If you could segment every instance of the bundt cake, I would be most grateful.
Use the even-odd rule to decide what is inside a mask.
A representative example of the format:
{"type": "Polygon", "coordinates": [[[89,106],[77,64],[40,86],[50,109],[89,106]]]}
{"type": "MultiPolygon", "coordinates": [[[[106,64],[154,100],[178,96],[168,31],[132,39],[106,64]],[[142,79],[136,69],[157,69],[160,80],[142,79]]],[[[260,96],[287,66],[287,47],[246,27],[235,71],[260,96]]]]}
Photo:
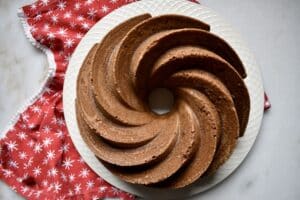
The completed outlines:
{"type": "Polygon", "coordinates": [[[210,26],[196,19],[179,15],[164,15],[153,17],[147,13],[130,19],[115,27],[97,44],[89,52],[79,72],[77,83],[76,111],[78,124],[82,137],[92,151],[111,172],[125,181],[132,183],[158,187],[180,188],[189,185],[201,177],[211,175],[228,159],[236,145],[238,138],[243,135],[247,125],[250,107],[250,99],[243,79],[246,77],[246,72],[240,59],[236,53],[224,40],[210,32],[210,26]],[[148,104],[148,95],[156,88],[168,88],[174,94],[174,104],[170,112],[160,115],[153,112],[148,104]]]}

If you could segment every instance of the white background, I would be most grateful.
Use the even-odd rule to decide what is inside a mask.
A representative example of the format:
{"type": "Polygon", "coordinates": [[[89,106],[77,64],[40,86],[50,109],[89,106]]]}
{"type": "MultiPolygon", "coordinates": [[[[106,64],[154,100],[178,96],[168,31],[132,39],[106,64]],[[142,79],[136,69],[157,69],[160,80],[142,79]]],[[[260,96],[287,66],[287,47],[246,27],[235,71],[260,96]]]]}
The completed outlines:
{"type": "MultiPolygon", "coordinates": [[[[300,103],[299,96],[300,88],[297,79],[300,74],[300,0],[202,0],[203,4],[215,10],[229,22],[242,36],[255,55],[261,67],[264,79],[264,84],[272,104],[272,108],[265,114],[261,131],[253,148],[244,162],[234,174],[216,187],[200,195],[202,199],[208,200],[221,199],[235,200],[242,199],[248,200],[256,199],[293,200],[300,199],[300,131],[297,125],[300,121],[300,103]]],[[[27,3],[33,2],[30,0],[0,0],[0,130],[4,128],[8,121],[27,98],[31,97],[39,87],[46,73],[47,65],[46,57],[39,51],[33,48],[24,36],[21,25],[16,16],[16,9],[27,3]]],[[[0,182],[0,199],[18,199],[17,195],[10,191],[7,186],[0,182]]]]}

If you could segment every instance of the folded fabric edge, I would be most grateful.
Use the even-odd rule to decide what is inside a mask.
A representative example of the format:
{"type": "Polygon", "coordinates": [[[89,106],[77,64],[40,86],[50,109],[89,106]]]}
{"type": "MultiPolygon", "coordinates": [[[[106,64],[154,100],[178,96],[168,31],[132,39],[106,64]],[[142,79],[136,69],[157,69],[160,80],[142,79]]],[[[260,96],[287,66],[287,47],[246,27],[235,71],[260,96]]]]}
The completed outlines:
{"type": "Polygon", "coordinates": [[[31,32],[31,28],[32,28],[27,22],[27,17],[24,12],[23,8],[19,8],[17,12],[17,15],[21,22],[26,37],[30,42],[33,46],[45,53],[48,61],[48,67],[45,79],[43,81],[39,89],[38,88],[30,98],[29,98],[20,106],[15,115],[13,115],[6,126],[3,130],[0,130],[0,139],[4,138],[7,132],[12,128],[19,118],[22,113],[41,96],[48,84],[50,80],[54,77],[56,69],[56,66],[54,56],[50,49],[36,41],[32,35],[31,32]]]}

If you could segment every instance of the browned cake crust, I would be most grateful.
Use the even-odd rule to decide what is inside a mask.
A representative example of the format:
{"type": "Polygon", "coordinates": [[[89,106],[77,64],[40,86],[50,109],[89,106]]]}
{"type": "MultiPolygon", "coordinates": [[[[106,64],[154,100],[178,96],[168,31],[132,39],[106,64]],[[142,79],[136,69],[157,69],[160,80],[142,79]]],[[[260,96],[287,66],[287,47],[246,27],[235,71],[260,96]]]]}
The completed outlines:
{"type": "Polygon", "coordinates": [[[106,35],[104,39],[94,46],[88,54],[80,70],[77,82],[76,114],[81,135],[92,151],[111,172],[127,182],[160,187],[180,188],[191,184],[205,175],[211,175],[229,158],[235,147],[239,136],[243,135],[247,125],[250,108],[250,99],[243,78],[247,77],[244,67],[238,56],[234,51],[224,40],[209,32],[209,26],[203,22],[187,17],[176,15],[164,15],[152,18],[148,13],[130,19],[117,26],[106,35]],[[171,111],[164,115],[157,115],[150,110],[147,99],[150,92],[157,87],[169,88],[174,94],[175,102],[171,111]]]}

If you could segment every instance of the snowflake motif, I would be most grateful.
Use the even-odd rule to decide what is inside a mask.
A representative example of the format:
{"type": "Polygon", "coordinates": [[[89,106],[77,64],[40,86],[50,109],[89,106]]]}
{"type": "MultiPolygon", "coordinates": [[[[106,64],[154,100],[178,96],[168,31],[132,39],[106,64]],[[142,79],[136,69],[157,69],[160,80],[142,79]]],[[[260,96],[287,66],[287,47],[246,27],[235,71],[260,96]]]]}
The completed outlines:
{"type": "Polygon", "coordinates": [[[108,7],[105,5],[101,7],[101,11],[104,13],[107,13],[109,11],[109,7],[108,7]]]}
{"type": "Polygon", "coordinates": [[[74,174],[70,174],[69,177],[69,182],[73,182],[75,179],[75,175],[74,174]]]}
{"type": "Polygon", "coordinates": [[[24,122],[28,122],[29,116],[27,113],[24,113],[21,115],[24,122]]]}
{"type": "Polygon", "coordinates": [[[105,186],[100,186],[99,188],[99,192],[102,193],[104,193],[106,191],[107,187],[105,186]]]}
{"type": "Polygon", "coordinates": [[[31,5],[30,8],[31,10],[35,10],[37,7],[37,5],[35,3],[31,5]]]}
{"type": "Polygon", "coordinates": [[[74,44],[74,40],[69,38],[64,42],[65,47],[68,48],[72,48],[74,44]]]}
{"type": "Polygon", "coordinates": [[[48,137],[44,139],[43,142],[43,146],[46,147],[47,147],[52,144],[53,141],[54,140],[48,137]]]}
{"type": "Polygon", "coordinates": [[[34,140],[30,140],[27,144],[28,146],[32,148],[33,147],[35,143],[34,140]]]}
{"type": "Polygon", "coordinates": [[[62,126],[66,125],[65,124],[64,119],[62,118],[58,118],[57,121],[57,125],[62,126]]]}
{"type": "Polygon", "coordinates": [[[52,23],[55,24],[58,22],[58,15],[56,14],[54,15],[52,15],[51,18],[52,23]]]}
{"type": "Polygon", "coordinates": [[[71,21],[70,24],[69,24],[72,29],[74,29],[75,28],[77,24],[75,22],[71,21]]]}
{"type": "Polygon", "coordinates": [[[33,149],[34,152],[36,153],[40,153],[42,150],[42,144],[38,143],[36,143],[33,149]]]}
{"type": "Polygon", "coordinates": [[[70,60],[71,58],[71,55],[69,54],[65,56],[64,55],[64,60],[67,64],[70,60]]]}
{"type": "Polygon", "coordinates": [[[25,132],[19,132],[17,135],[17,137],[21,140],[23,140],[27,138],[27,134],[26,136],[25,132]]]}
{"type": "Polygon", "coordinates": [[[59,1],[57,5],[58,8],[60,8],[58,9],[62,11],[65,10],[66,6],[66,2],[64,1],[59,1]]]}
{"type": "Polygon", "coordinates": [[[39,106],[33,105],[31,108],[32,112],[35,113],[36,113],[36,114],[41,112],[41,110],[39,106]]]}
{"type": "Polygon", "coordinates": [[[15,150],[19,149],[17,148],[18,144],[14,141],[10,141],[4,144],[8,145],[7,146],[7,149],[12,152],[15,150]]]}
{"type": "Polygon", "coordinates": [[[46,125],[46,126],[43,127],[42,130],[44,133],[49,134],[51,132],[51,128],[50,127],[46,125]]]}
{"type": "Polygon", "coordinates": [[[42,184],[44,187],[48,187],[48,181],[47,180],[43,180],[42,183],[42,184]]]}
{"type": "Polygon", "coordinates": [[[89,189],[93,188],[93,187],[95,183],[92,181],[88,181],[86,185],[87,189],[89,189]]]}
{"type": "Polygon", "coordinates": [[[61,189],[62,184],[58,183],[60,182],[55,182],[53,185],[54,189],[54,193],[58,193],[61,189]]]}
{"type": "Polygon", "coordinates": [[[79,194],[81,190],[81,184],[75,184],[74,190],[75,192],[75,194],[79,194]]]}
{"type": "Polygon", "coordinates": [[[64,133],[60,130],[58,130],[55,134],[57,138],[63,139],[62,138],[64,137],[64,133]]]}
{"type": "Polygon", "coordinates": [[[39,166],[35,167],[32,171],[33,171],[33,175],[37,177],[38,176],[41,174],[41,168],[39,166]]]}
{"type": "Polygon", "coordinates": [[[49,102],[48,98],[41,96],[39,100],[38,101],[44,105],[49,103],[49,102]]]}
{"type": "Polygon", "coordinates": [[[50,160],[54,159],[55,155],[55,154],[54,150],[49,150],[46,155],[46,157],[49,161],[50,160]]]}
{"type": "Polygon", "coordinates": [[[114,4],[118,2],[118,0],[110,0],[110,3],[114,4]]]}
{"type": "Polygon", "coordinates": [[[52,41],[56,38],[55,37],[54,33],[50,32],[48,32],[47,35],[47,39],[51,41],[52,41]]]}
{"type": "Polygon", "coordinates": [[[83,34],[79,33],[77,33],[76,36],[77,39],[81,39],[83,36],[83,34]]]}
{"type": "Polygon", "coordinates": [[[18,155],[21,160],[23,160],[27,158],[27,156],[26,152],[23,151],[18,153],[20,154],[18,155]]]}
{"type": "Polygon", "coordinates": [[[66,181],[68,180],[66,175],[63,173],[61,173],[61,178],[64,182],[68,182],[66,181]]]}
{"type": "Polygon", "coordinates": [[[33,123],[30,123],[28,126],[29,129],[33,129],[37,126],[33,123]]]}
{"type": "Polygon", "coordinates": [[[79,176],[83,178],[84,178],[88,177],[89,173],[89,170],[85,168],[86,169],[81,170],[79,176]]]}
{"type": "Polygon", "coordinates": [[[91,5],[94,1],[95,0],[86,0],[85,5],[91,5]]]}
{"type": "Polygon", "coordinates": [[[53,169],[48,170],[47,175],[51,177],[53,177],[57,176],[58,170],[55,168],[51,168],[53,169]]]}
{"type": "MultiPolygon", "coordinates": [[[[28,169],[32,164],[33,162],[33,158],[32,157],[27,161],[29,162],[22,164],[24,165],[24,169],[28,169]]],[[[27,173],[23,176],[27,176],[25,177],[24,178],[24,179],[27,178],[28,174],[27,173]]]]}
{"type": "Polygon", "coordinates": [[[23,124],[21,124],[21,128],[25,130],[26,128],[27,130],[27,127],[25,123],[23,124]]]}
{"type": "Polygon", "coordinates": [[[93,8],[90,8],[87,13],[87,14],[90,19],[94,19],[95,15],[96,17],[97,11],[97,10],[93,8]]]}
{"type": "Polygon", "coordinates": [[[71,158],[67,158],[62,162],[62,166],[66,169],[68,170],[74,165],[72,163],[75,161],[70,159],[71,158]]]}
{"type": "Polygon", "coordinates": [[[59,32],[58,30],[57,34],[63,36],[61,37],[65,37],[67,33],[65,28],[59,28],[59,32]]]}
{"type": "Polygon", "coordinates": [[[43,191],[36,191],[34,194],[36,198],[39,198],[42,192],[43,191]]]}
{"type": "Polygon", "coordinates": [[[34,18],[35,21],[37,21],[41,20],[42,16],[39,12],[34,18]]]}
{"type": "Polygon", "coordinates": [[[98,196],[94,195],[93,197],[92,195],[92,200],[96,200],[100,199],[98,196]]]}
{"type": "Polygon", "coordinates": [[[43,6],[47,6],[49,2],[49,0],[41,0],[42,7],[43,6]]]}
{"type": "Polygon", "coordinates": [[[54,185],[53,183],[50,183],[47,189],[47,191],[51,191],[53,189],[54,185]]]}
{"type": "Polygon", "coordinates": [[[9,160],[8,163],[9,166],[13,168],[17,168],[15,169],[19,168],[19,166],[17,162],[12,160],[9,160]]]}
{"type": "Polygon", "coordinates": [[[78,2],[74,4],[74,10],[76,10],[76,11],[80,9],[81,8],[81,4],[78,2]]]}
{"type": "Polygon", "coordinates": [[[90,27],[88,23],[87,22],[83,22],[81,26],[82,26],[82,29],[87,30],[89,30],[90,27]]]}
{"type": "Polygon", "coordinates": [[[70,19],[72,17],[72,13],[69,11],[68,11],[64,14],[63,18],[66,19],[70,19]]]}
{"type": "Polygon", "coordinates": [[[47,87],[46,86],[45,91],[47,94],[51,94],[55,91],[51,89],[52,88],[47,87]]]}
{"type": "Polygon", "coordinates": [[[21,186],[21,191],[24,195],[27,191],[28,193],[29,187],[25,186],[21,186]]]}
{"type": "Polygon", "coordinates": [[[84,19],[85,18],[81,15],[79,15],[79,17],[78,15],[76,19],[79,21],[83,21],[84,19]]]}
{"type": "Polygon", "coordinates": [[[71,146],[67,143],[64,144],[60,147],[59,152],[64,153],[68,152],[69,150],[69,146],[71,146]]]}

